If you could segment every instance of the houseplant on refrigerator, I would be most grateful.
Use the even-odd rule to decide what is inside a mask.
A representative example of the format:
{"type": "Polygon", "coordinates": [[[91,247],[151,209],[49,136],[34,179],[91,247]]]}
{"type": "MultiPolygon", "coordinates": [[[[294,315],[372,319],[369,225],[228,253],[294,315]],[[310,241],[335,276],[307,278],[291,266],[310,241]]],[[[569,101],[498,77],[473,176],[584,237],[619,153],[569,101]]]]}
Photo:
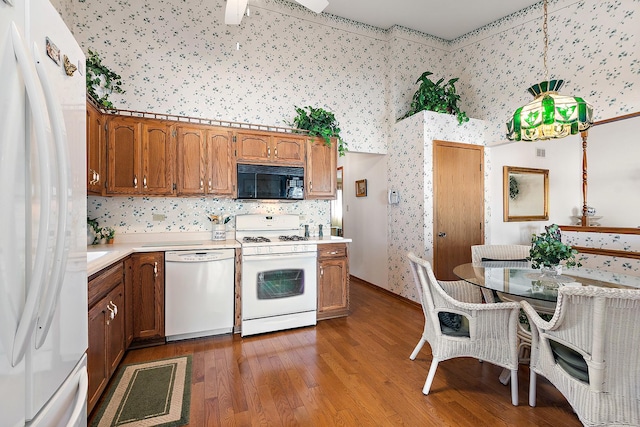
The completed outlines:
{"type": "Polygon", "coordinates": [[[86,83],[87,93],[100,105],[106,108],[114,108],[113,104],[108,98],[109,94],[114,93],[124,94],[125,90],[122,89],[121,76],[111,70],[110,68],[103,64],[99,54],[91,49],[88,49],[88,54],[86,58],[86,83]]]}

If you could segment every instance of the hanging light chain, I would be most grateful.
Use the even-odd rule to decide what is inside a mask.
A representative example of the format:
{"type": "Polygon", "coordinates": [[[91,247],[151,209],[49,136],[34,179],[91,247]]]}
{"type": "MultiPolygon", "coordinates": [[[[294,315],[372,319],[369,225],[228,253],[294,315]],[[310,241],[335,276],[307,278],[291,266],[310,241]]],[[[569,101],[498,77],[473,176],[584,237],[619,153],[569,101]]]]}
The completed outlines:
{"type": "Polygon", "coordinates": [[[547,17],[548,19],[547,5],[548,1],[544,0],[543,9],[543,23],[544,45],[544,49],[543,60],[545,76],[545,81],[549,81],[548,80],[547,53],[548,49],[548,32],[547,17]]]}

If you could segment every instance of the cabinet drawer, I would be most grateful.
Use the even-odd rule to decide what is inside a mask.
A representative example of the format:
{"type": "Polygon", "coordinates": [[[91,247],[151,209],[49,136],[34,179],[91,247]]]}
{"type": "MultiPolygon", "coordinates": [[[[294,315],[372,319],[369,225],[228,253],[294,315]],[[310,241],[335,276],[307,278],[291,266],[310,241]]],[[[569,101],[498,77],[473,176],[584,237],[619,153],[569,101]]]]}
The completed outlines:
{"type": "Polygon", "coordinates": [[[123,281],[123,262],[119,262],[111,266],[92,276],[88,284],[88,306],[90,307],[113,288],[123,281]]]}
{"type": "Polygon", "coordinates": [[[347,249],[346,244],[341,243],[339,244],[324,244],[318,245],[318,258],[321,259],[328,258],[347,257],[347,249]]]}

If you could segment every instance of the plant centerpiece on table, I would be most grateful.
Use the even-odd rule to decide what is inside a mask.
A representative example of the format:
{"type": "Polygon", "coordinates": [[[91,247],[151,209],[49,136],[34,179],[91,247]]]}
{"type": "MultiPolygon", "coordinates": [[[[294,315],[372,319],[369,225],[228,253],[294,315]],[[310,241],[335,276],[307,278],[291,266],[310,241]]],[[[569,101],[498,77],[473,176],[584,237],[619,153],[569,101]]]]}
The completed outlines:
{"type": "Polygon", "coordinates": [[[461,111],[457,104],[460,98],[456,90],[455,84],[460,78],[452,78],[444,84],[444,77],[434,83],[429,77],[432,73],[426,70],[418,79],[415,84],[420,83],[418,90],[414,94],[409,111],[398,120],[404,119],[423,110],[456,115],[459,124],[470,121],[465,112],[461,111]]]}
{"type": "Polygon", "coordinates": [[[531,261],[532,267],[536,269],[538,268],[557,269],[563,261],[566,268],[579,267],[582,265],[575,257],[578,252],[570,246],[565,244],[561,240],[561,234],[559,226],[555,223],[545,227],[545,232],[532,235],[530,255],[527,259],[531,261]]]}
{"type": "Polygon", "coordinates": [[[287,122],[287,125],[297,129],[306,130],[310,136],[321,136],[325,141],[325,145],[331,146],[331,137],[337,138],[338,144],[338,152],[340,156],[344,156],[347,150],[347,145],[340,135],[340,130],[339,125],[333,113],[320,108],[314,108],[310,106],[305,108],[295,107],[297,115],[292,122],[287,122]]]}
{"type": "Polygon", "coordinates": [[[103,63],[98,53],[88,48],[88,55],[86,59],[86,83],[87,93],[99,104],[106,108],[113,109],[113,103],[108,99],[109,93],[118,93],[123,94],[126,92],[122,89],[121,82],[121,76],[114,72],[103,63]],[[101,96],[98,92],[102,94],[101,96]]]}

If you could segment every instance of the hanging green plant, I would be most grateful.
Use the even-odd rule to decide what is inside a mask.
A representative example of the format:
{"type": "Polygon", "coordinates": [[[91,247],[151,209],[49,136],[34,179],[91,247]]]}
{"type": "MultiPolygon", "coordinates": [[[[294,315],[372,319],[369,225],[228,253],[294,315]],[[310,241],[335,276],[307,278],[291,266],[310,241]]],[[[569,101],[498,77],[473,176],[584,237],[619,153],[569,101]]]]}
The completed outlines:
{"type": "Polygon", "coordinates": [[[404,119],[424,110],[456,115],[460,125],[469,120],[465,112],[461,111],[457,104],[461,97],[456,92],[455,84],[460,78],[453,78],[444,84],[444,77],[435,82],[435,83],[428,78],[432,73],[426,70],[418,79],[415,84],[420,83],[418,90],[414,94],[409,111],[398,120],[404,119]]]}
{"type": "Polygon", "coordinates": [[[331,146],[331,137],[337,138],[338,144],[338,152],[340,156],[344,156],[346,151],[348,151],[346,142],[342,139],[338,122],[335,118],[334,114],[321,108],[314,108],[309,106],[305,108],[295,107],[297,115],[292,122],[287,122],[287,125],[297,129],[306,130],[310,136],[319,136],[325,139],[325,145],[331,146]]]}
{"type": "Polygon", "coordinates": [[[88,55],[86,59],[86,83],[87,93],[99,104],[107,108],[114,108],[112,102],[108,99],[109,93],[117,93],[124,94],[125,92],[122,88],[121,76],[117,74],[103,64],[99,54],[91,49],[88,49],[88,55]]]}

